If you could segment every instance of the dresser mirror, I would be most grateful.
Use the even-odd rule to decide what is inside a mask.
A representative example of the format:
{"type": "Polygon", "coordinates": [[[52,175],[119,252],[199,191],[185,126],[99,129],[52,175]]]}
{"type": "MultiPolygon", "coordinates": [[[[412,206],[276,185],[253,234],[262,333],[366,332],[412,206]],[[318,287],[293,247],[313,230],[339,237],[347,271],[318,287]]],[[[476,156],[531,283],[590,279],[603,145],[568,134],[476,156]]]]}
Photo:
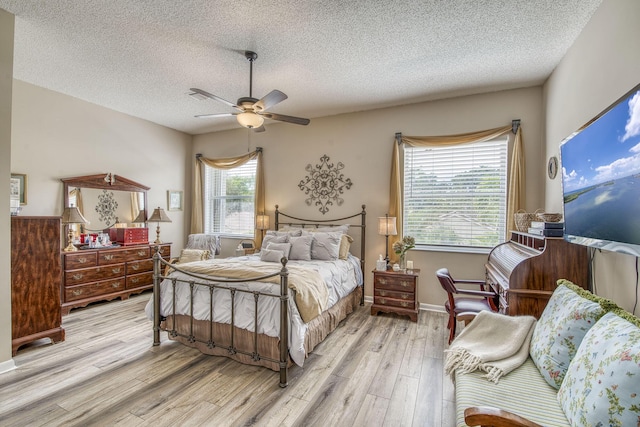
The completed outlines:
{"type": "Polygon", "coordinates": [[[147,195],[148,187],[130,180],[121,176],[109,173],[103,173],[94,175],[82,176],[60,179],[63,183],[63,208],[73,206],[77,207],[89,223],[82,225],[76,224],[70,225],[77,234],[87,232],[96,233],[113,226],[117,223],[131,224],[141,211],[145,212],[144,218],[148,218],[147,205],[147,195]]]}

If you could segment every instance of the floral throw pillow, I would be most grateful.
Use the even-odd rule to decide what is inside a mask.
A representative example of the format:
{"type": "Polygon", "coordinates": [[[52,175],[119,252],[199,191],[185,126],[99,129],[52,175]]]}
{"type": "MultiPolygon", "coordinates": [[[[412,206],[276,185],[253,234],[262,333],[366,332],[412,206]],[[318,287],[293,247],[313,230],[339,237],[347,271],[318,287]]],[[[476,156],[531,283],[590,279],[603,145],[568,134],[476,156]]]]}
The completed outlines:
{"type": "Polygon", "coordinates": [[[587,333],[567,371],[566,375],[557,395],[560,404],[571,425],[592,426],[635,426],[639,424],[640,416],[640,320],[621,310],[616,310],[603,316],[587,333]]]}
{"type": "Polygon", "coordinates": [[[544,379],[553,387],[558,389],[561,385],[567,369],[587,331],[603,316],[606,311],[603,305],[611,304],[611,309],[616,305],[596,296],[566,280],[559,280],[558,285],[537,323],[532,336],[530,347],[530,355],[544,379]]]}

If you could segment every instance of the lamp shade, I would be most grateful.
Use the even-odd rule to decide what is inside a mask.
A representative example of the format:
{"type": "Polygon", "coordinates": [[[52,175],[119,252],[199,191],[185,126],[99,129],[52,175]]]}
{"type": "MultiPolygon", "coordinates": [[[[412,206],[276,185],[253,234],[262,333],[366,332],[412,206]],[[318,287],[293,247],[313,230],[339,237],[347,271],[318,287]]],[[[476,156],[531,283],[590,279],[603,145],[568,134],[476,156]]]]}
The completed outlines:
{"type": "Polygon", "coordinates": [[[379,222],[378,233],[381,235],[397,235],[396,221],[396,217],[384,216],[386,217],[379,217],[379,222]]]}
{"type": "Polygon", "coordinates": [[[244,112],[237,115],[237,120],[243,127],[250,128],[257,128],[261,126],[264,122],[264,118],[261,116],[252,112],[244,112]]]}
{"type": "Polygon", "coordinates": [[[168,222],[168,223],[172,222],[171,220],[162,208],[159,207],[155,209],[154,210],[152,214],[148,219],[149,222],[168,222]]]}
{"type": "Polygon", "coordinates": [[[135,223],[143,223],[147,221],[146,214],[146,210],[140,210],[139,214],[136,217],[132,222],[135,223]]]}
{"type": "Polygon", "coordinates": [[[62,215],[61,222],[64,224],[87,224],[88,222],[80,212],[78,207],[73,206],[71,207],[65,207],[62,215]]]}
{"type": "Polygon", "coordinates": [[[268,230],[270,225],[269,220],[269,216],[267,215],[257,215],[256,218],[256,228],[259,230],[268,230]]]}

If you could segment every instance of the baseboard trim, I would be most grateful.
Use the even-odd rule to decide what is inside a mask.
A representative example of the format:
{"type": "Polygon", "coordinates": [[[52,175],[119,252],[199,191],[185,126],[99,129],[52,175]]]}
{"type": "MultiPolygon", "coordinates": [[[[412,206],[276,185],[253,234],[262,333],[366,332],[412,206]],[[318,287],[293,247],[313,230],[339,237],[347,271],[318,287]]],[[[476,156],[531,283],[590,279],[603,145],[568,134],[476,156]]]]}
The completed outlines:
{"type": "Polygon", "coordinates": [[[6,373],[16,369],[16,367],[15,363],[13,359],[9,359],[9,360],[0,363],[0,374],[6,373]]]}
{"type": "MultiPolygon", "coordinates": [[[[438,305],[428,304],[424,303],[420,303],[419,306],[419,310],[430,311],[442,313],[446,313],[444,306],[438,305]]],[[[364,298],[364,302],[367,303],[373,303],[373,298],[370,296],[365,296],[364,298]]]]}

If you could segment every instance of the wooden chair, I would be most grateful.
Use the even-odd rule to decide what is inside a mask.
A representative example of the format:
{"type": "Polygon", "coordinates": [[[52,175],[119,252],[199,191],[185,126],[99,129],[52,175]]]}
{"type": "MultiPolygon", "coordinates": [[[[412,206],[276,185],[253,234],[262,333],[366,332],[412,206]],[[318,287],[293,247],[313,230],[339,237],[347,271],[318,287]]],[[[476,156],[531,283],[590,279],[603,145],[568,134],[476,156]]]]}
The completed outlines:
{"type": "Polygon", "coordinates": [[[454,280],[446,267],[437,270],[436,275],[442,287],[448,293],[448,299],[445,303],[445,309],[449,314],[448,329],[450,330],[449,345],[455,336],[457,320],[464,320],[458,317],[462,314],[466,324],[469,320],[470,313],[477,313],[484,310],[497,312],[498,310],[496,303],[497,295],[492,291],[485,290],[485,282],[480,280],[454,280]],[[458,289],[458,284],[479,286],[480,290],[458,289]]]}

